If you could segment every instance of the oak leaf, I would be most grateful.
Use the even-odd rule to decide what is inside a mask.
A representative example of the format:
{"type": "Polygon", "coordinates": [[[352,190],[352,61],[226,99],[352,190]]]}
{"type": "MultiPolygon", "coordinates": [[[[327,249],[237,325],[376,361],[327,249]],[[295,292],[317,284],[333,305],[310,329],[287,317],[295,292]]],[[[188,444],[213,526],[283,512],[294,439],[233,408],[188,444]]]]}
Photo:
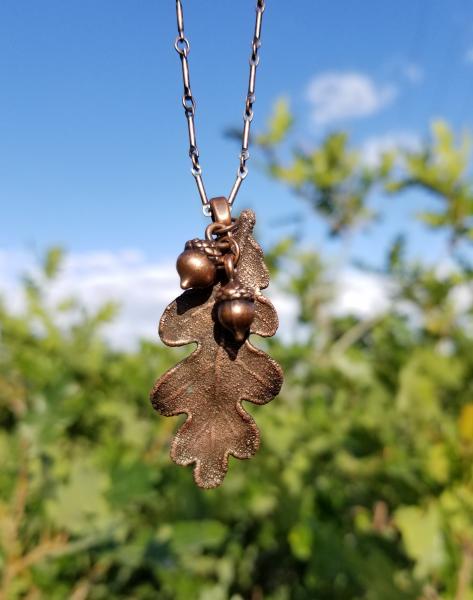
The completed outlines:
{"type": "MultiPolygon", "coordinates": [[[[180,346],[196,342],[197,346],[194,352],[158,379],[151,393],[152,406],[161,414],[168,417],[185,413],[188,418],[174,437],[171,447],[171,458],[179,465],[195,464],[194,477],[198,486],[205,488],[215,488],[222,483],[228,468],[228,459],[230,455],[240,459],[250,458],[259,448],[259,431],[254,420],[242,407],[242,400],[265,405],[279,393],[283,379],[281,367],[264,352],[254,347],[247,338],[242,344],[238,342],[217,320],[214,297],[220,286],[220,281],[213,288],[186,291],[167,307],[160,321],[159,335],[167,346],[180,346]]],[[[264,263],[262,250],[252,236],[255,220],[254,212],[248,210],[242,212],[234,236],[240,247],[237,275],[242,284],[252,289],[255,294],[255,317],[250,332],[267,338],[274,335],[278,326],[277,314],[271,302],[259,292],[269,285],[269,274],[264,263]]]]}

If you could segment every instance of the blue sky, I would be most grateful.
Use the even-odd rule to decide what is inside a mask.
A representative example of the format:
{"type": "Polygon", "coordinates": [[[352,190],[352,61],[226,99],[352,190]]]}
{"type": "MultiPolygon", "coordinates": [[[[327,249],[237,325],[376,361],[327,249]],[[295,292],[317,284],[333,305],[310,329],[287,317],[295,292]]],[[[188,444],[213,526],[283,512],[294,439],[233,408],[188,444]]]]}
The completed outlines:
{"type": "MultiPolygon", "coordinates": [[[[176,31],[173,0],[100,0],[63,1],[5,0],[0,5],[0,162],[1,248],[8,251],[61,243],[73,252],[139,250],[152,260],[173,259],[187,239],[200,235],[207,221],[202,215],[187,156],[187,131],[179,97],[182,93],[179,59],[172,47],[176,31]]],[[[432,117],[443,116],[457,128],[473,126],[473,3],[466,0],[326,1],[300,0],[294,3],[267,0],[254,121],[255,130],[262,129],[276,97],[287,95],[298,120],[294,139],[307,143],[318,140],[327,131],[341,126],[349,131],[356,143],[372,145],[384,139],[412,139],[425,135],[432,117]],[[352,92],[362,114],[351,114],[350,103],[322,103],[329,86],[349,99],[352,92]]],[[[222,135],[227,127],[240,126],[247,81],[247,63],[254,18],[254,1],[184,0],[186,31],[191,43],[191,81],[197,101],[197,132],[208,195],[228,194],[237,166],[238,147],[222,135]]],[[[250,161],[250,173],[237,201],[237,207],[253,206],[258,212],[261,238],[267,244],[291,228],[276,224],[293,212],[303,216],[305,237],[319,246],[323,243],[323,229],[306,207],[279,185],[269,182],[250,161]]],[[[408,216],[427,200],[411,194],[391,204],[388,220],[370,233],[356,237],[354,251],[361,259],[370,257],[386,239],[404,227],[408,216]]],[[[424,254],[430,247],[420,229],[410,226],[414,253],[424,254]]]]}

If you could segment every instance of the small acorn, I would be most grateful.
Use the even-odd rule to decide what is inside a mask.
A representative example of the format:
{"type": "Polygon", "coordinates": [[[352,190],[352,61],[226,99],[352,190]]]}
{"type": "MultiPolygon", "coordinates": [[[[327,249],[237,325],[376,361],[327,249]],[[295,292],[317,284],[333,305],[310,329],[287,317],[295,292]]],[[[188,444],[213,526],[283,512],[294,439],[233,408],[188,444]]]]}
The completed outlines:
{"type": "Polygon", "coordinates": [[[217,273],[217,268],[214,262],[202,251],[191,249],[187,249],[178,256],[176,267],[181,279],[180,284],[182,289],[197,288],[205,288],[211,286],[215,282],[217,273]]]}
{"type": "Polygon", "coordinates": [[[236,341],[243,342],[248,334],[255,315],[255,309],[254,294],[252,290],[243,286],[238,281],[234,280],[218,290],[215,298],[217,305],[217,315],[221,325],[233,333],[236,341]]]}

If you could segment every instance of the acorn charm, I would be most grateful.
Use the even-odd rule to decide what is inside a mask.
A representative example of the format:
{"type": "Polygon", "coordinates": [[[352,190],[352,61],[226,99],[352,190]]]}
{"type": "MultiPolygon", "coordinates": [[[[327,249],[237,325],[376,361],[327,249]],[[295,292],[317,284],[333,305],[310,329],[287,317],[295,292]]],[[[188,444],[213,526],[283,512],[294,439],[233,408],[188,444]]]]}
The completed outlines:
{"type": "Polygon", "coordinates": [[[184,252],[179,255],[176,267],[181,279],[180,285],[182,289],[197,288],[205,288],[211,286],[215,283],[217,275],[217,268],[221,262],[222,253],[213,241],[194,239],[186,243],[184,252]]]}
{"type": "Polygon", "coordinates": [[[255,315],[255,309],[254,294],[252,289],[243,286],[238,280],[234,279],[217,291],[215,301],[217,305],[217,313],[218,319],[221,325],[233,333],[234,337],[237,342],[243,342],[248,334],[255,315]]]}

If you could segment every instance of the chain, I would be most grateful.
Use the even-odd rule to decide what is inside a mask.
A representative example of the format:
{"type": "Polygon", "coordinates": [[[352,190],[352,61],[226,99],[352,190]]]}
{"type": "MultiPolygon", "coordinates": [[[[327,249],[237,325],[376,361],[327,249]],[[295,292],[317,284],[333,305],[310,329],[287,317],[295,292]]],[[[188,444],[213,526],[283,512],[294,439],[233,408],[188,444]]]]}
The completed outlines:
{"type": "MultiPolygon", "coordinates": [[[[192,164],[191,172],[195,179],[205,214],[210,216],[210,206],[203,181],[196,136],[195,121],[196,102],[191,89],[188,58],[190,51],[190,44],[184,33],[184,21],[182,4],[181,0],[176,0],[176,9],[178,36],[175,41],[175,48],[181,59],[183,86],[182,104],[187,121],[189,140],[189,155],[192,164]]],[[[228,197],[228,201],[231,207],[235,199],[242,183],[248,173],[247,162],[249,158],[249,141],[251,124],[254,114],[256,71],[259,63],[259,51],[261,44],[262,19],[265,8],[265,0],[256,0],[256,19],[249,63],[250,67],[248,87],[243,118],[243,126],[241,148],[239,159],[239,165],[235,181],[228,197]]]]}

